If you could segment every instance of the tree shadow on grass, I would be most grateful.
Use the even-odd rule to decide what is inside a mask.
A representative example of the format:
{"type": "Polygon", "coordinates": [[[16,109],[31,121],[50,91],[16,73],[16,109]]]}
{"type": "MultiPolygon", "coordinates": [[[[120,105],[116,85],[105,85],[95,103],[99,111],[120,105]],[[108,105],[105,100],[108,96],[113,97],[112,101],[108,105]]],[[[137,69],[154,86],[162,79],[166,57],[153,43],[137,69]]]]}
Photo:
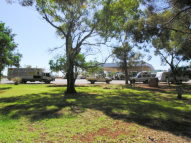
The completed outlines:
{"type": "MultiPolygon", "coordinates": [[[[150,87],[148,85],[144,87],[134,86],[125,86],[126,88],[140,91],[156,92],[158,92],[168,94],[176,94],[177,92],[177,87],[175,86],[168,87],[168,86],[150,87]]],[[[188,84],[182,84],[183,94],[191,94],[191,86],[188,84]]]]}
{"type": "Polygon", "coordinates": [[[69,106],[69,107],[73,105],[65,100],[67,99],[60,93],[54,94],[56,93],[41,93],[39,94],[29,94],[21,96],[14,97],[0,98],[0,103],[9,103],[9,105],[4,107],[0,109],[0,114],[4,115],[5,116],[9,116],[10,118],[17,119],[23,116],[30,118],[31,122],[36,121],[48,118],[57,118],[62,117],[62,114],[57,112],[59,111],[65,107],[69,106]]]}
{"type": "Polygon", "coordinates": [[[0,87],[0,93],[4,92],[6,90],[11,89],[11,87],[0,87]]]}
{"type": "Polygon", "coordinates": [[[0,91],[5,90],[11,89],[11,87],[0,87],[0,91]]]}
{"type": "Polygon", "coordinates": [[[38,121],[44,119],[70,117],[75,117],[79,113],[85,112],[85,109],[93,109],[101,111],[108,116],[114,119],[121,120],[128,122],[132,122],[154,129],[158,130],[167,131],[176,135],[181,135],[186,137],[191,138],[191,114],[188,105],[191,104],[190,99],[186,102],[163,96],[159,96],[164,92],[157,91],[157,92],[154,91],[150,93],[144,91],[140,88],[136,88],[137,93],[132,91],[128,92],[123,90],[112,90],[110,92],[95,94],[80,93],[71,95],[63,95],[62,92],[57,93],[51,92],[47,92],[36,94],[31,94],[15,97],[0,98],[0,103],[8,103],[8,105],[0,109],[0,115],[8,116],[13,119],[23,117],[23,116],[29,118],[33,122],[38,121]],[[70,111],[62,111],[66,108],[70,108],[70,111]],[[187,106],[189,110],[184,110],[187,106]],[[65,113],[70,112],[69,115],[65,113]]]}
{"type": "Polygon", "coordinates": [[[122,92],[117,96],[108,96],[104,99],[100,100],[97,95],[87,95],[85,94],[81,97],[80,102],[78,99],[78,104],[86,108],[96,109],[101,111],[105,113],[107,115],[115,119],[122,120],[128,122],[134,122],[141,125],[151,128],[159,130],[166,131],[170,132],[176,135],[182,135],[191,138],[191,114],[189,110],[187,111],[183,111],[173,108],[174,107],[182,107],[182,108],[186,107],[185,103],[180,103],[177,99],[173,99],[170,101],[167,97],[165,102],[165,97],[164,96],[162,100],[157,97],[153,97],[152,95],[142,94],[126,94],[122,92]],[[88,104],[84,102],[85,99],[89,101],[88,104]]]}
{"type": "MultiPolygon", "coordinates": [[[[52,84],[50,85],[46,86],[48,87],[67,87],[67,85],[65,84],[52,84]]],[[[92,86],[92,84],[90,85],[75,85],[75,87],[88,87],[92,86]]],[[[100,87],[100,85],[96,84],[94,84],[94,87],[100,87]]]]}

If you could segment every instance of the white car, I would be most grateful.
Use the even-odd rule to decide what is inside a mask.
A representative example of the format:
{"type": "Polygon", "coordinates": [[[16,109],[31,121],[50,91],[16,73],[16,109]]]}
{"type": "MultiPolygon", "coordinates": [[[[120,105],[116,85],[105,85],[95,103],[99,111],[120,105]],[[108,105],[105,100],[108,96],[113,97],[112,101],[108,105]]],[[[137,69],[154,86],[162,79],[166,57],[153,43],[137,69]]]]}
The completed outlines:
{"type": "Polygon", "coordinates": [[[133,82],[133,83],[138,82],[148,83],[149,80],[153,78],[155,78],[155,74],[151,74],[150,72],[140,72],[135,76],[137,77],[133,77],[129,79],[133,82]]]}

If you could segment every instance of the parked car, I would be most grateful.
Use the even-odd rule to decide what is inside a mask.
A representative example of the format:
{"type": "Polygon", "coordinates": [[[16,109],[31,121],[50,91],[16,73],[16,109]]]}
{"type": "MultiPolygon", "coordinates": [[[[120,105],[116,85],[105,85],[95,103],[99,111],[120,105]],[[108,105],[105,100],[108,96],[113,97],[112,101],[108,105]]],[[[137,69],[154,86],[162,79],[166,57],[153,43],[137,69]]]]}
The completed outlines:
{"type": "Polygon", "coordinates": [[[151,78],[155,78],[155,74],[151,74],[151,72],[141,71],[143,72],[139,72],[136,76],[137,77],[130,77],[130,81],[134,83],[137,82],[139,82],[148,83],[148,82],[151,78]]]}
{"type": "Polygon", "coordinates": [[[108,84],[113,80],[111,78],[107,78],[106,76],[106,78],[96,77],[89,77],[85,79],[87,80],[92,84],[94,84],[96,82],[106,82],[108,84]]]}
{"type": "Polygon", "coordinates": [[[114,75],[114,79],[119,80],[124,80],[125,78],[125,74],[122,72],[116,72],[114,75]]]}

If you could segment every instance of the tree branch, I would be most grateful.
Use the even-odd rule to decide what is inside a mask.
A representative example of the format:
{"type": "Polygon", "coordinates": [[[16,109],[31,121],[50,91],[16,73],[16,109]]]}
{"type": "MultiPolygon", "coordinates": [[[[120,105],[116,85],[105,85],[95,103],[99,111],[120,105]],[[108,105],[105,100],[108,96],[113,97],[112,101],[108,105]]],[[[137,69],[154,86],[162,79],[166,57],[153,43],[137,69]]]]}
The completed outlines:
{"type": "Polygon", "coordinates": [[[65,45],[64,43],[63,45],[56,47],[53,48],[48,50],[50,52],[52,52],[59,49],[63,48],[65,45]]]}
{"type": "Polygon", "coordinates": [[[176,69],[177,68],[179,64],[182,60],[181,58],[176,65],[176,69]]]}
{"type": "Polygon", "coordinates": [[[77,44],[75,48],[76,48],[76,49],[80,47],[87,38],[90,37],[93,32],[95,28],[94,26],[89,33],[77,44]]]}
{"type": "Polygon", "coordinates": [[[84,66],[79,64],[76,62],[75,61],[75,65],[79,67],[84,69],[93,68],[97,67],[106,63],[107,61],[113,54],[110,54],[105,60],[104,62],[95,64],[95,65],[88,66],[84,66]]]}
{"type": "Polygon", "coordinates": [[[166,25],[170,23],[177,17],[184,12],[185,12],[191,9],[191,7],[187,7],[189,8],[186,8],[182,10],[177,13],[166,23],[163,25],[166,25]]]}
{"type": "Polygon", "coordinates": [[[81,45],[85,45],[96,46],[105,45],[107,43],[105,42],[103,43],[84,43],[81,45]]]}
{"type": "Polygon", "coordinates": [[[157,50],[157,51],[163,58],[166,62],[167,64],[171,65],[168,61],[166,57],[159,51],[161,50],[157,50]]]}
{"type": "Polygon", "coordinates": [[[191,32],[186,32],[178,29],[165,27],[162,27],[162,29],[166,29],[176,31],[174,32],[179,32],[183,34],[191,34],[191,32]]]}
{"type": "Polygon", "coordinates": [[[43,14],[44,14],[43,18],[52,26],[57,29],[62,33],[64,33],[62,34],[66,37],[67,36],[65,32],[59,27],[55,25],[51,22],[46,14],[46,13],[43,8],[43,14]]]}

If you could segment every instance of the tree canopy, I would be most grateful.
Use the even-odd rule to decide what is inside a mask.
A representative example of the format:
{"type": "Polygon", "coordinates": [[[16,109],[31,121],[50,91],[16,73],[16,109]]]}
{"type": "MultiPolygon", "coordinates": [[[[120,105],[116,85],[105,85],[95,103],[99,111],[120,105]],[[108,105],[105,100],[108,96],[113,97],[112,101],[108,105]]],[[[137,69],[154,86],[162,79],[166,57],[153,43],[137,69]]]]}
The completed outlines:
{"type": "Polygon", "coordinates": [[[176,44],[178,45],[178,50],[179,54],[183,55],[183,59],[186,60],[190,60],[191,58],[191,29],[190,24],[191,26],[191,4],[189,0],[163,0],[159,1],[155,0],[142,0],[142,3],[145,7],[145,13],[144,20],[140,21],[140,25],[142,25],[141,32],[142,30],[140,38],[148,41],[151,40],[152,42],[153,37],[161,37],[161,39],[165,40],[166,38],[169,39],[168,36],[174,36],[176,44]]]}
{"type": "Polygon", "coordinates": [[[133,0],[107,0],[103,2],[103,8],[100,12],[98,17],[99,21],[99,26],[97,29],[99,30],[103,37],[108,38],[121,38],[123,35],[127,37],[125,38],[132,38],[133,34],[133,29],[135,29],[136,25],[136,21],[139,17],[140,12],[138,8],[139,6],[139,1],[137,0],[131,1],[133,0]]]}
{"type": "Polygon", "coordinates": [[[17,45],[14,41],[14,38],[15,34],[12,34],[12,32],[10,28],[6,27],[5,28],[5,23],[0,22],[0,77],[1,79],[3,69],[7,66],[14,66],[19,67],[19,63],[21,58],[21,54],[15,51],[17,47],[17,45]]]}
{"type": "Polygon", "coordinates": [[[115,45],[111,47],[113,47],[113,53],[117,59],[120,59],[121,66],[123,70],[125,73],[126,84],[128,84],[128,70],[127,72],[128,67],[127,63],[134,57],[133,47],[129,44],[135,41],[136,34],[135,31],[136,30],[138,26],[138,22],[137,22],[140,18],[141,14],[141,10],[139,8],[139,1],[137,0],[131,1],[133,0],[106,0],[104,3],[103,8],[100,12],[98,17],[99,19],[99,25],[98,30],[105,39],[110,39],[115,40],[117,41],[115,45]]]}
{"type": "Polygon", "coordinates": [[[134,62],[140,59],[141,55],[140,53],[136,52],[133,51],[133,47],[131,46],[127,43],[125,43],[123,47],[114,47],[113,52],[114,56],[118,59],[119,59],[119,63],[121,68],[125,73],[125,83],[128,84],[129,77],[129,73],[128,75],[129,72],[128,69],[132,66],[134,62]]]}
{"type": "Polygon", "coordinates": [[[92,37],[97,36],[96,30],[95,30],[97,22],[95,18],[98,10],[99,0],[69,0],[71,1],[65,0],[36,0],[36,9],[49,24],[56,29],[58,35],[64,40],[65,44],[66,60],[67,82],[67,93],[75,93],[75,76],[74,69],[76,60],[81,51],[81,49],[90,48],[99,42],[92,40],[92,37]],[[91,38],[91,42],[87,40],[87,39],[91,38]]]}
{"type": "MultiPolygon", "coordinates": [[[[74,72],[75,78],[76,79],[80,72],[85,72],[90,75],[92,75],[96,73],[100,72],[101,68],[100,65],[101,65],[100,63],[96,61],[92,61],[92,60],[88,62],[85,59],[85,58],[84,54],[78,54],[75,60],[74,61],[74,70],[75,68],[74,72]]],[[[66,75],[67,73],[67,60],[66,55],[59,55],[55,57],[56,58],[49,61],[50,69],[54,72],[59,72],[59,71],[66,75]]]]}

